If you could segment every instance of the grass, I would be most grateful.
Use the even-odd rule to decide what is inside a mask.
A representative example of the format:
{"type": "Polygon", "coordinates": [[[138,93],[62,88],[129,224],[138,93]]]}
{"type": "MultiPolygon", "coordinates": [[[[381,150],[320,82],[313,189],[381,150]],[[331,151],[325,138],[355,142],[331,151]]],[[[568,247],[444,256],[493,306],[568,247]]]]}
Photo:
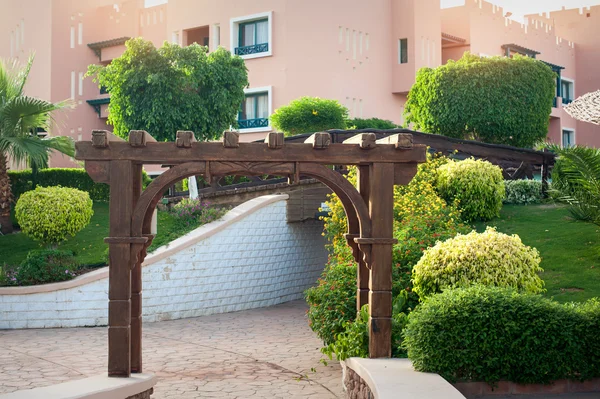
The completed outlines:
{"type": "Polygon", "coordinates": [[[600,227],[590,223],[578,221],[571,218],[567,208],[555,205],[504,205],[500,218],[484,223],[478,223],[476,227],[477,231],[483,231],[487,225],[497,227],[498,231],[508,234],[519,234],[524,244],[537,248],[542,258],[541,266],[544,270],[541,276],[545,282],[547,291],[544,295],[551,297],[560,302],[581,301],[594,297],[600,297],[600,227]]]}
{"type": "MultiPolygon", "coordinates": [[[[82,266],[93,267],[104,266],[106,262],[106,256],[107,244],[103,243],[104,238],[109,236],[109,210],[108,203],[95,202],[93,207],[94,211],[90,224],[72,238],[59,245],[59,249],[72,250],[82,266]]],[[[20,264],[30,250],[40,249],[40,244],[21,233],[0,236],[0,244],[1,264],[16,265],[20,264]]],[[[177,220],[173,215],[168,212],[158,211],[158,233],[149,249],[151,251],[195,229],[198,225],[187,226],[177,220]]]]}

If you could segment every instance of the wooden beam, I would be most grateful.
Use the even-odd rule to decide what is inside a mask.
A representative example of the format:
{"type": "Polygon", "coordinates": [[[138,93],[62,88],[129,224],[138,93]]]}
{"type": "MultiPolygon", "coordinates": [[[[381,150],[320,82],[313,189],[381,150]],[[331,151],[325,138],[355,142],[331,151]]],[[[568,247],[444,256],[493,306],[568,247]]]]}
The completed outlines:
{"type": "MultiPolygon", "coordinates": [[[[358,251],[357,270],[357,300],[356,304],[358,312],[365,305],[369,304],[369,270],[361,253],[356,242],[350,243],[349,244],[353,249],[354,251],[358,251]]],[[[359,165],[357,168],[357,188],[366,205],[369,203],[370,195],[369,172],[369,165],[359,165]]]]}
{"type": "Polygon", "coordinates": [[[304,142],[304,143],[308,144],[312,144],[314,149],[324,149],[328,147],[331,143],[331,135],[327,132],[317,132],[308,137],[304,142]]]}
{"type": "Polygon", "coordinates": [[[121,138],[106,130],[92,130],[92,138],[91,142],[94,147],[105,148],[109,146],[109,142],[123,142],[125,141],[121,138]]]}
{"type": "Polygon", "coordinates": [[[191,148],[193,142],[196,142],[195,136],[193,131],[177,131],[176,134],[176,141],[175,143],[177,148],[191,148]]]}
{"type": "Polygon", "coordinates": [[[145,147],[147,142],[156,142],[156,140],[147,132],[143,130],[131,130],[128,137],[129,144],[133,147],[145,147]]]}
{"type": "Polygon", "coordinates": [[[239,133],[234,131],[225,131],[223,134],[223,146],[226,148],[238,148],[239,146],[239,133]]]}
{"type": "MultiPolygon", "coordinates": [[[[325,148],[320,150],[317,157],[312,147],[301,143],[295,144],[287,144],[275,152],[263,143],[240,143],[239,150],[236,154],[235,161],[244,162],[308,162],[329,165],[353,165],[366,164],[374,162],[409,163],[426,162],[426,147],[422,145],[415,145],[411,151],[397,151],[393,145],[379,145],[367,151],[361,149],[360,144],[332,144],[325,148]]],[[[191,142],[189,147],[179,146],[172,142],[147,143],[144,148],[132,147],[127,143],[111,142],[110,147],[104,148],[94,148],[90,142],[76,142],[76,159],[101,161],[112,160],[128,160],[148,164],[179,164],[188,162],[209,161],[232,161],[232,155],[231,150],[223,147],[223,143],[215,142],[191,142]]]]}
{"type": "Polygon", "coordinates": [[[375,133],[360,133],[343,141],[343,144],[359,144],[361,149],[372,149],[376,147],[376,137],[375,133]]]}
{"type": "Polygon", "coordinates": [[[284,144],[284,134],[279,132],[270,132],[265,139],[265,143],[266,143],[268,148],[271,149],[279,149],[283,148],[284,144]]]}
{"type": "Polygon", "coordinates": [[[401,150],[412,149],[413,145],[413,138],[412,134],[402,133],[385,137],[376,141],[377,144],[394,144],[395,148],[401,150]]]}

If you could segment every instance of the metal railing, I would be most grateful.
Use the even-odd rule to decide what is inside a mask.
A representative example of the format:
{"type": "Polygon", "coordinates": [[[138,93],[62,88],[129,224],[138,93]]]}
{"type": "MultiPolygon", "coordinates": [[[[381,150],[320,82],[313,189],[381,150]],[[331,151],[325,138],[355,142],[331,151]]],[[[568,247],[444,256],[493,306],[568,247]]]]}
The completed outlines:
{"type": "Polygon", "coordinates": [[[266,52],[268,52],[269,48],[269,44],[267,43],[261,43],[263,44],[259,44],[247,46],[243,46],[235,48],[235,54],[240,56],[247,55],[256,54],[266,52]]]}
{"type": "Polygon", "coordinates": [[[238,120],[238,123],[239,129],[260,128],[269,126],[269,122],[268,118],[258,118],[254,119],[238,120]]]}

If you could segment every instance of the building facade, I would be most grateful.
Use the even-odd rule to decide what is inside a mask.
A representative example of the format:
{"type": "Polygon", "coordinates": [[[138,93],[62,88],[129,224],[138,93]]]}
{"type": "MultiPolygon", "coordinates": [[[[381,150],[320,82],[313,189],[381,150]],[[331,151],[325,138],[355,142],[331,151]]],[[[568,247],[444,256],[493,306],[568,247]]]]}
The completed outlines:
{"type": "MultiPolygon", "coordinates": [[[[242,141],[261,139],[272,129],[268,118],[274,110],[300,96],[314,96],[337,99],[348,108],[351,117],[377,117],[403,123],[404,104],[418,68],[438,66],[469,51],[482,56],[524,54],[544,61],[558,73],[556,106],[552,110],[548,138],[564,145],[582,144],[600,146],[600,128],[573,120],[562,109],[562,105],[587,92],[600,89],[600,77],[593,72],[600,58],[599,6],[583,9],[565,10],[541,16],[529,16],[526,24],[517,23],[501,8],[481,0],[466,0],[463,6],[441,9],[438,0],[382,0],[367,2],[363,0],[256,0],[251,2],[238,0],[169,0],[166,4],[145,8],[143,0],[114,1],[102,0],[12,0],[0,18],[0,57],[24,59],[34,50],[36,58],[26,93],[53,101],[72,99],[75,108],[59,114],[50,134],[68,135],[77,140],[89,138],[92,129],[105,128],[109,99],[85,73],[90,63],[108,63],[124,51],[124,43],[128,38],[141,36],[159,46],[166,40],[186,46],[195,42],[213,49],[223,46],[246,60],[250,84],[238,116],[242,141]]],[[[73,161],[56,155],[50,166],[71,166],[73,161]]]]}

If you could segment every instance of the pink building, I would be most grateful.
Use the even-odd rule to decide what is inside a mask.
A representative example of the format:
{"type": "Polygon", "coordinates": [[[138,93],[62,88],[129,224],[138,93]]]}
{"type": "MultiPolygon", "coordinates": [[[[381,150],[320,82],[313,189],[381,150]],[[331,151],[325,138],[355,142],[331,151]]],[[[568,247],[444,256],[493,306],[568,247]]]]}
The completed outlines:
{"type": "MultiPolygon", "coordinates": [[[[436,67],[450,59],[458,59],[466,50],[485,56],[520,53],[535,57],[546,62],[561,75],[557,88],[557,102],[552,111],[549,139],[569,145],[576,143],[600,146],[600,128],[574,121],[561,108],[562,104],[586,92],[600,89],[600,77],[592,72],[600,56],[599,24],[591,21],[600,17],[600,7],[551,13],[549,17],[530,16],[528,25],[519,24],[505,17],[505,11],[482,0],[466,0],[463,6],[440,9],[439,0],[379,0],[375,2],[360,0],[254,0],[169,0],[166,4],[145,8],[144,1],[72,0],[11,0],[0,17],[0,57],[17,57],[23,61],[31,51],[36,51],[36,60],[27,89],[29,94],[54,101],[71,98],[76,108],[60,114],[50,134],[70,135],[75,139],[89,138],[91,130],[106,127],[108,99],[91,80],[82,78],[91,63],[107,63],[124,52],[124,42],[127,38],[141,36],[159,45],[166,40],[184,45],[194,42],[214,48],[222,46],[243,57],[249,70],[250,85],[240,115],[240,131],[244,141],[260,139],[271,129],[269,117],[273,110],[300,96],[314,96],[337,99],[349,109],[351,117],[378,117],[402,123],[403,106],[418,69],[425,66],[436,67]]],[[[58,156],[52,159],[52,166],[65,166],[73,163],[58,156]]]]}

